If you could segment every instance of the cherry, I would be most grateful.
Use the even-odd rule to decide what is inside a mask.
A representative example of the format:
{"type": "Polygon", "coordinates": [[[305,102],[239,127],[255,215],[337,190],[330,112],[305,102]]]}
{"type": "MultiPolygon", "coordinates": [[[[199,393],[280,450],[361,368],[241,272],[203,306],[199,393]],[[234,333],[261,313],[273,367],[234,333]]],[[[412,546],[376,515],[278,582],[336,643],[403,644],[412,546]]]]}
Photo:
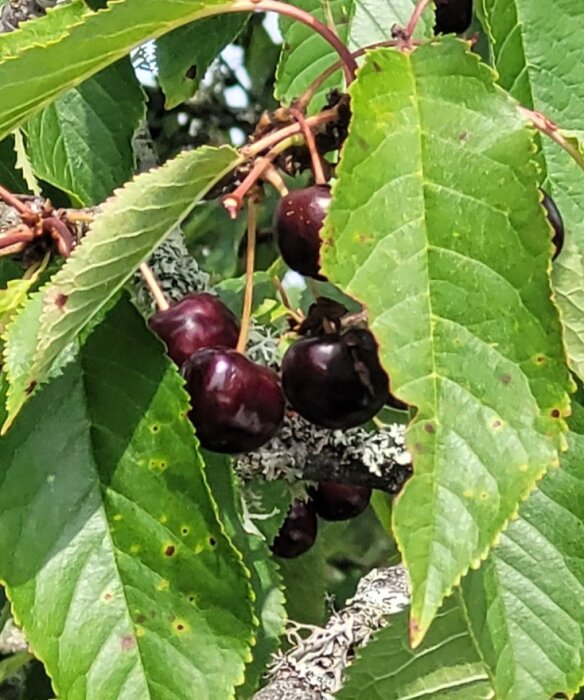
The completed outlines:
{"type": "Polygon", "coordinates": [[[255,450],[265,443],[275,435],[283,420],[285,403],[278,377],[272,370],[253,363],[235,350],[222,348],[206,348],[196,352],[183,364],[182,371],[191,400],[190,417],[202,446],[212,451],[226,453],[237,453],[255,450]]]}
{"type": "Polygon", "coordinates": [[[562,250],[564,244],[565,232],[563,220],[561,215],[554,201],[544,190],[540,190],[543,196],[542,204],[546,210],[549,222],[554,231],[552,241],[555,247],[555,251],[553,255],[552,260],[556,259],[562,250]]]}
{"type": "Polygon", "coordinates": [[[216,295],[203,292],[190,294],[166,310],[158,311],[149,320],[150,327],[167,345],[168,353],[172,360],[180,366],[196,351],[206,347],[220,347],[235,348],[239,334],[239,323],[235,316],[216,295]]]}
{"type": "Polygon", "coordinates": [[[472,21],[473,5],[472,0],[435,0],[436,4],[436,23],[434,29],[435,34],[462,33],[468,29],[472,21]]]}
{"type": "Polygon", "coordinates": [[[369,503],[372,491],[369,486],[346,484],[328,481],[319,483],[316,489],[311,490],[311,494],[317,514],[325,520],[332,521],[348,520],[362,513],[369,503]]]}
{"type": "Polygon", "coordinates": [[[282,361],[282,381],[285,394],[293,408],[303,417],[314,424],[333,429],[346,429],[360,425],[373,417],[388,400],[389,390],[388,377],[380,365],[377,353],[377,345],[372,334],[365,329],[351,329],[340,335],[336,334],[301,339],[289,348],[282,361]]]}
{"type": "Polygon", "coordinates": [[[396,410],[405,411],[409,410],[409,405],[401,400],[395,396],[390,392],[386,404],[389,407],[396,410]]]}
{"type": "Polygon", "coordinates": [[[305,188],[291,191],[279,200],[275,213],[275,231],[278,246],[283,259],[290,268],[304,275],[321,280],[325,279],[320,273],[319,259],[321,240],[319,236],[331,199],[330,187],[326,185],[316,185],[305,188]]]}
{"type": "Polygon", "coordinates": [[[271,547],[274,554],[282,558],[296,558],[312,547],[316,538],[318,525],[314,506],[311,501],[307,502],[296,500],[292,505],[282,526],[271,547]]]}

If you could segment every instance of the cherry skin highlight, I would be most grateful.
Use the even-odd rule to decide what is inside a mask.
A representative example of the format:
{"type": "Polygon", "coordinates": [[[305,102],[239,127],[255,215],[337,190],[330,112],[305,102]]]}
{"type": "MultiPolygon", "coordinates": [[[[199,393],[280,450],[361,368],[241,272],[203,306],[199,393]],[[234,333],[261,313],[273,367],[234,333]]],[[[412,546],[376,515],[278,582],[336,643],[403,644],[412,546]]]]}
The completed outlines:
{"type": "Polygon", "coordinates": [[[552,258],[553,261],[558,257],[563,248],[565,236],[565,231],[563,219],[557,206],[554,201],[544,190],[540,190],[543,196],[542,204],[546,211],[549,222],[554,232],[552,242],[556,248],[552,258]]]}
{"type": "Polygon", "coordinates": [[[316,540],[318,526],[316,514],[312,502],[304,502],[297,499],[292,505],[282,526],[271,547],[274,554],[282,558],[296,558],[310,549],[316,540]]]}
{"type": "Polygon", "coordinates": [[[338,482],[320,482],[317,487],[310,492],[314,503],[317,515],[328,521],[339,521],[351,519],[362,513],[368,505],[371,497],[371,488],[367,486],[337,483],[338,482]]]}
{"type": "Polygon", "coordinates": [[[362,329],[352,329],[340,335],[334,334],[300,340],[290,347],[284,356],[282,364],[282,382],[285,394],[294,410],[304,418],[317,425],[334,429],[345,429],[361,425],[377,414],[389,398],[389,384],[387,375],[379,363],[376,340],[369,331],[362,329]]]}
{"type": "Polygon", "coordinates": [[[326,185],[316,185],[309,187],[292,191],[279,200],[275,213],[275,231],[278,247],[283,259],[290,268],[306,276],[321,280],[325,279],[320,273],[320,266],[319,261],[321,242],[319,234],[323,224],[331,199],[330,187],[326,185]]]}
{"type": "Polygon", "coordinates": [[[236,348],[239,334],[239,323],[236,317],[219,298],[210,293],[191,293],[166,310],[158,311],[149,320],[150,327],[166,344],[169,356],[179,367],[196,351],[206,347],[219,347],[236,348]]]}
{"type": "Polygon", "coordinates": [[[436,23],[434,29],[434,34],[440,34],[455,33],[459,34],[464,32],[469,28],[472,21],[473,5],[472,0],[435,0],[436,6],[436,23]]]}
{"type": "Polygon", "coordinates": [[[203,447],[216,452],[233,454],[255,450],[272,438],[280,428],[284,415],[285,401],[278,377],[272,370],[255,364],[235,350],[222,348],[208,348],[197,351],[183,364],[182,371],[191,400],[191,409],[189,417],[196,429],[197,435],[203,447]]]}

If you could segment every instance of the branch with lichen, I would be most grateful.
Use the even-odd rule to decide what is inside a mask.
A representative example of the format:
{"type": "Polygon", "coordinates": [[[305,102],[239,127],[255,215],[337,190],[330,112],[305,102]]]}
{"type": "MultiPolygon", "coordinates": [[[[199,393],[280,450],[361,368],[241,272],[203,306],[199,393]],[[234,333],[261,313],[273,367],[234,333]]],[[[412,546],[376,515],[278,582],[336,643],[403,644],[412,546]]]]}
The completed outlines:
{"type": "Polygon", "coordinates": [[[305,627],[292,623],[288,629],[288,637],[293,647],[285,653],[275,656],[267,675],[267,685],[254,695],[254,700],[327,700],[341,689],[346,668],[350,665],[357,648],[365,646],[375,631],[391,623],[386,617],[402,612],[409,604],[409,586],[406,572],[403,566],[399,565],[394,567],[375,569],[360,580],[355,595],[340,612],[334,612],[324,627],[305,627]],[[303,631],[308,631],[307,637],[302,636],[303,631]]]}
{"type": "Polygon", "coordinates": [[[0,34],[16,30],[20,24],[25,21],[38,18],[44,15],[47,9],[53,7],[64,0],[10,0],[4,4],[0,10],[0,34]]]}
{"type": "Polygon", "coordinates": [[[392,424],[375,431],[368,431],[363,428],[356,428],[348,430],[330,430],[318,427],[306,421],[296,414],[290,413],[285,418],[283,427],[277,436],[260,449],[240,457],[235,464],[236,471],[241,480],[262,479],[268,480],[285,479],[292,482],[297,480],[330,481],[367,485],[391,493],[398,493],[411,474],[411,457],[405,446],[404,425],[392,424]]]}

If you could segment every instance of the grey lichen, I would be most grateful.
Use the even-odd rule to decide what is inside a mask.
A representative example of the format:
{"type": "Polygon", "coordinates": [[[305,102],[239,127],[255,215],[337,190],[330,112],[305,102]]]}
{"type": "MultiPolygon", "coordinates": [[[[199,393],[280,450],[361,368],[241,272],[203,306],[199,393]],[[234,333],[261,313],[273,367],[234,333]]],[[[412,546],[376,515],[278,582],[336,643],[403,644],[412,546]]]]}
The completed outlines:
{"type": "Polygon", "coordinates": [[[25,21],[43,16],[47,9],[63,3],[64,0],[9,0],[0,8],[0,33],[6,33],[17,29],[20,24],[25,21]]]}
{"type": "Polygon", "coordinates": [[[411,473],[411,457],[405,446],[403,425],[392,424],[377,431],[367,431],[363,427],[344,431],[323,429],[310,423],[294,413],[286,415],[282,429],[269,443],[255,452],[243,455],[236,461],[236,471],[243,480],[259,478],[269,480],[282,478],[292,482],[302,479],[315,480],[333,480],[351,483],[361,483],[393,493],[398,492],[411,473]]]}
{"type": "Polygon", "coordinates": [[[367,644],[373,633],[391,622],[387,617],[406,609],[410,600],[408,576],[403,566],[399,565],[394,567],[375,569],[361,579],[354,596],[340,612],[332,614],[325,627],[305,627],[291,623],[288,629],[288,638],[292,645],[291,649],[284,654],[277,655],[269,670],[267,685],[254,696],[254,700],[331,700],[342,686],[344,674],[352,659],[357,648],[367,644]],[[305,638],[302,634],[304,629],[310,633],[305,638]]]}

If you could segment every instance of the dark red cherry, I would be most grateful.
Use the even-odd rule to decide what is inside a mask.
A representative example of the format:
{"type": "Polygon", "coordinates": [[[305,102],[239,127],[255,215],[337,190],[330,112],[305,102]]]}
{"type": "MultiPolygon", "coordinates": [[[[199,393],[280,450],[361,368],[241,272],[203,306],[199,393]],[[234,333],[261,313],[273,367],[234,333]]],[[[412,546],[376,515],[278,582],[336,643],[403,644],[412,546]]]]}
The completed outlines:
{"type": "Polygon", "coordinates": [[[188,295],[168,309],[155,313],[149,320],[150,327],[166,344],[169,356],[180,366],[196,351],[208,347],[221,347],[234,348],[237,344],[239,333],[238,319],[217,296],[203,292],[188,295]]]}
{"type": "Polygon", "coordinates": [[[542,204],[546,210],[549,222],[553,229],[554,233],[552,240],[555,247],[555,251],[552,258],[554,260],[557,258],[563,248],[565,236],[565,232],[563,220],[558,208],[554,201],[544,190],[540,190],[543,196],[542,204]]]}
{"type": "Polygon", "coordinates": [[[314,424],[333,429],[345,429],[361,425],[376,415],[388,399],[388,377],[379,362],[375,339],[369,331],[362,329],[351,329],[340,335],[333,334],[320,337],[301,339],[289,348],[282,361],[282,382],[285,394],[295,411],[314,424]]]}
{"type": "Polygon", "coordinates": [[[277,243],[283,259],[290,268],[304,275],[318,279],[325,279],[320,273],[320,266],[319,261],[321,241],[319,234],[323,224],[331,199],[330,187],[326,185],[316,185],[309,187],[292,191],[279,200],[275,213],[275,231],[277,243]]]}
{"type": "Polygon", "coordinates": [[[272,438],[280,427],[284,415],[285,401],[278,377],[272,370],[253,363],[243,355],[231,349],[217,348],[207,348],[196,352],[184,363],[182,369],[192,406],[189,416],[196,429],[197,435],[203,447],[216,452],[229,453],[239,453],[255,450],[272,438]]]}
{"type": "Polygon", "coordinates": [[[279,557],[286,558],[295,558],[306,552],[315,542],[318,527],[316,514],[312,503],[296,500],[292,505],[282,526],[271,547],[274,554],[279,557]]]}
{"type": "Polygon", "coordinates": [[[369,486],[356,485],[333,482],[320,482],[316,488],[310,492],[314,503],[317,515],[328,521],[338,521],[345,520],[355,517],[363,512],[369,503],[372,491],[369,486]]]}
{"type": "Polygon", "coordinates": [[[472,21],[473,5],[472,0],[435,0],[436,6],[436,21],[434,29],[435,34],[460,33],[465,32],[469,27],[472,21]]]}

